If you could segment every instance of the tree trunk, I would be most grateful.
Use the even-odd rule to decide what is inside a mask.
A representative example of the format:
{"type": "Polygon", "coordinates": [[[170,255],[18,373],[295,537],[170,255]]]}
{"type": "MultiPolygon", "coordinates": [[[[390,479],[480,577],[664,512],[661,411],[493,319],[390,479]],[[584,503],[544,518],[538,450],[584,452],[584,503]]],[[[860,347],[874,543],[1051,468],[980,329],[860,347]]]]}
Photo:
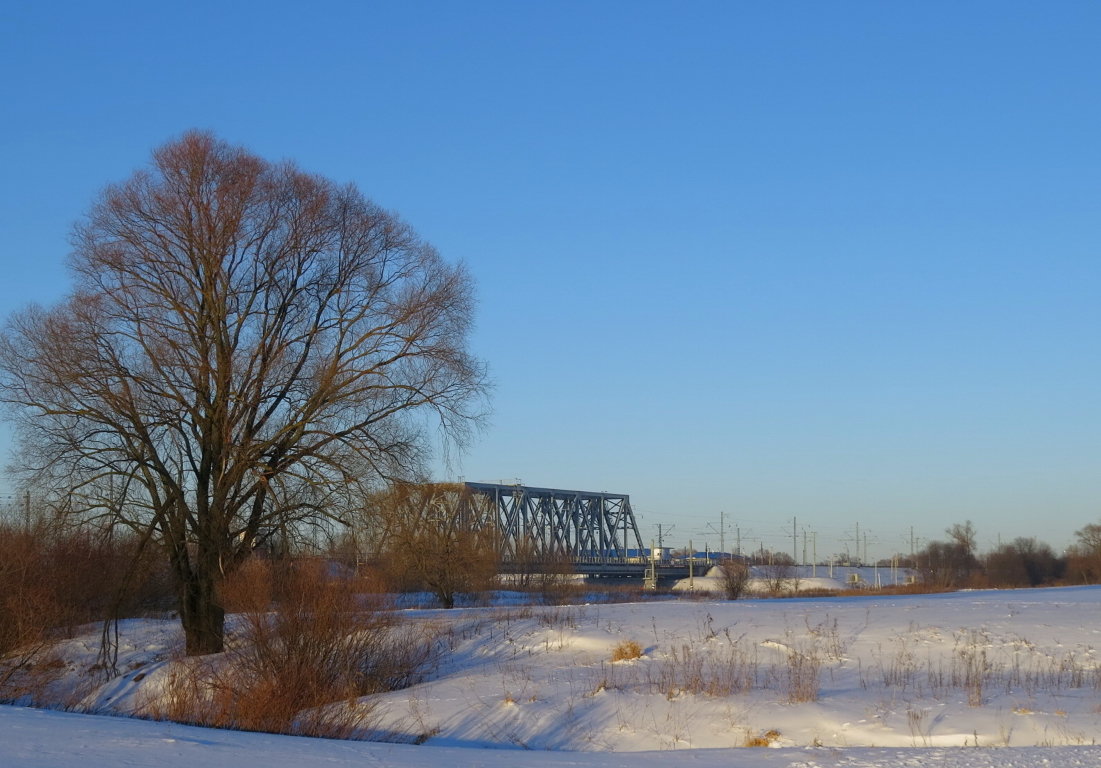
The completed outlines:
{"type": "Polygon", "coordinates": [[[225,612],[220,595],[218,571],[205,568],[201,560],[198,569],[192,571],[180,587],[180,616],[185,635],[185,652],[188,657],[217,653],[224,651],[224,626],[225,612]]]}

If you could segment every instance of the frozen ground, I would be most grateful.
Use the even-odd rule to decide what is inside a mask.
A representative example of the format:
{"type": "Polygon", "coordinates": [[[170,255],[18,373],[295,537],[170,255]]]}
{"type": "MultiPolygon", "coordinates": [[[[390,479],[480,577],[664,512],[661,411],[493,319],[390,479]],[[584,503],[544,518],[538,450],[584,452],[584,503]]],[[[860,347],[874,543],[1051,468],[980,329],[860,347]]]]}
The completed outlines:
{"type": "MultiPolygon", "coordinates": [[[[447,651],[431,680],[362,705],[367,732],[421,745],[323,741],[199,729],[127,719],[103,718],[0,707],[0,765],[40,766],[89,764],[282,766],[301,763],[411,766],[666,766],[674,749],[678,764],[768,766],[1101,766],[1101,676],[1097,649],[1101,644],[1101,587],[854,598],[725,601],[684,599],[635,603],[548,607],[515,606],[402,612],[412,621],[431,625],[447,651]],[[629,641],[639,645],[640,658],[612,662],[614,648],[629,641]],[[772,749],[744,747],[754,740],[771,743],[772,749]]],[[[93,683],[89,673],[99,638],[94,630],[63,645],[63,665],[49,695],[60,702],[82,687],[79,706],[94,712],[129,714],[158,693],[180,642],[175,622],[129,621],[122,629],[118,677],[93,683]]]]}

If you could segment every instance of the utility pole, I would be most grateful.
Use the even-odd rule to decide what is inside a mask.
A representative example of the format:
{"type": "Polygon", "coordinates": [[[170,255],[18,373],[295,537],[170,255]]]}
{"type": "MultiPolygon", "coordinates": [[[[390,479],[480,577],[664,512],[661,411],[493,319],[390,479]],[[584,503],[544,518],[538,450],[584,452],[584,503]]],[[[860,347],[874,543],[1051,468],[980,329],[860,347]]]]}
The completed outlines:
{"type": "Polygon", "coordinates": [[[816,532],[812,532],[812,578],[816,578],[817,553],[816,552],[816,532]]]}
{"type": "Polygon", "coordinates": [[[725,532],[725,522],[724,511],[720,510],[720,558],[724,558],[726,553],[724,536],[725,532]]]}
{"type": "Polygon", "coordinates": [[[736,553],[739,557],[741,554],[741,547],[740,526],[736,526],[736,553]]]}
{"type": "Polygon", "coordinates": [[[793,563],[798,564],[798,550],[797,527],[797,518],[793,517],[793,563]]]}
{"type": "Polygon", "coordinates": [[[802,560],[801,565],[805,566],[807,558],[807,532],[805,528],[803,530],[803,539],[802,556],[802,560]]]}
{"type": "Polygon", "coordinates": [[[656,564],[654,543],[652,539],[651,543],[649,563],[644,576],[644,589],[656,589],[657,583],[656,570],[657,564],[656,564]]]}
{"type": "Polygon", "coordinates": [[[658,523],[656,526],[658,530],[658,534],[657,545],[661,553],[660,559],[664,562],[665,558],[664,547],[664,534],[670,534],[674,531],[676,526],[671,526],[666,532],[662,524],[658,523]]]}

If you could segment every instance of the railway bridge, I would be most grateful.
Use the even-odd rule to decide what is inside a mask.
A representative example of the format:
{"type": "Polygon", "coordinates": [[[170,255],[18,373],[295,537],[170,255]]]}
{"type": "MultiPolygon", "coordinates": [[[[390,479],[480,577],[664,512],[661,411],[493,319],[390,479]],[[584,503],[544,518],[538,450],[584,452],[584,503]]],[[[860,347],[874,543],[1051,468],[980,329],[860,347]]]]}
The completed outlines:
{"type": "Polygon", "coordinates": [[[403,518],[451,530],[471,531],[491,541],[498,554],[503,572],[537,572],[540,566],[566,567],[571,572],[593,578],[641,579],[649,577],[659,581],[688,576],[688,566],[651,558],[650,550],[644,547],[628,494],[554,489],[517,485],[465,482],[406,486],[409,492],[402,494],[403,518]]]}

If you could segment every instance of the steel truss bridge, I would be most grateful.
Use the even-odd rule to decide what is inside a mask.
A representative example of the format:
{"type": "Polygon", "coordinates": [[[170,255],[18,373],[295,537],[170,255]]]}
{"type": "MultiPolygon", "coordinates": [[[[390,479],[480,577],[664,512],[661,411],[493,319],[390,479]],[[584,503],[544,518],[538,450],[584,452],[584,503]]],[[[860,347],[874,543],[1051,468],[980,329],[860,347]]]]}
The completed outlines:
{"type": "Polygon", "coordinates": [[[460,484],[441,484],[428,486],[432,520],[492,536],[505,571],[537,568],[539,564],[565,564],[575,573],[595,577],[643,578],[651,567],[655,578],[679,578],[688,575],[687,568],[666,562],[650,563],[650,551],[644,547],[628,495],[621,494],[540,488],[527,486],[468,482],[460,484]]]}

